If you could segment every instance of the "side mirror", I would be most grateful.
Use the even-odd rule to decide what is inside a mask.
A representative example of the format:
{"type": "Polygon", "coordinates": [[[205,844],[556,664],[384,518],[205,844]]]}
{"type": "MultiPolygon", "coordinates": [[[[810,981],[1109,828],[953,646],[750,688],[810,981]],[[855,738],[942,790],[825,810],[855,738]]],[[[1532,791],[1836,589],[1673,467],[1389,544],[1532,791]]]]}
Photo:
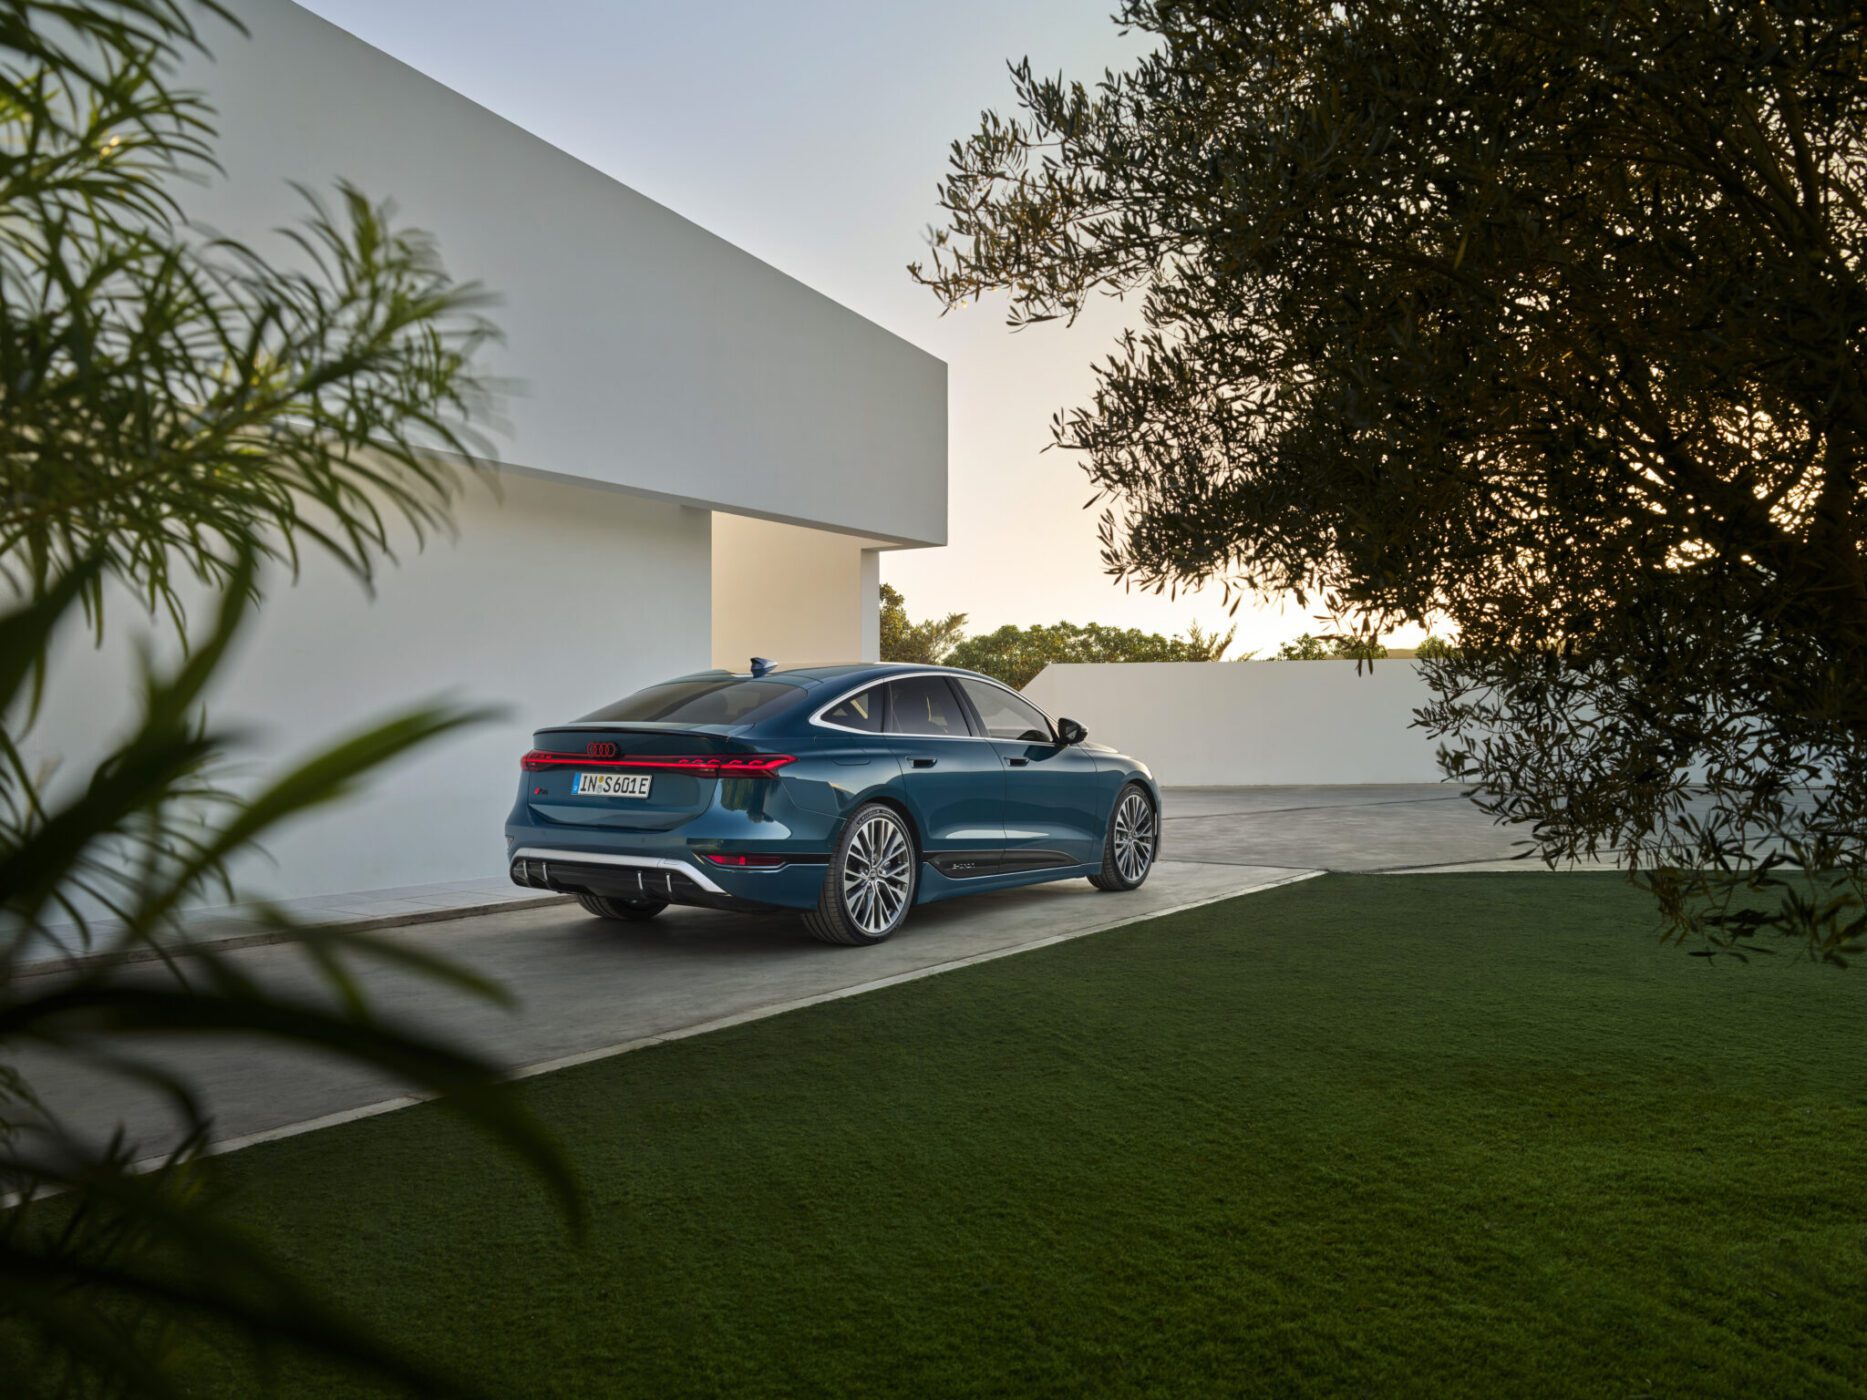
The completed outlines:
{"type": "Polygon", "coordinates": [[[1062,743],[1066,746],[1080,744],[1088,737],[1088,732],[1084,726],[1072,719],[1060,718],[1057,722],[1057,732],[1062,743]]]}

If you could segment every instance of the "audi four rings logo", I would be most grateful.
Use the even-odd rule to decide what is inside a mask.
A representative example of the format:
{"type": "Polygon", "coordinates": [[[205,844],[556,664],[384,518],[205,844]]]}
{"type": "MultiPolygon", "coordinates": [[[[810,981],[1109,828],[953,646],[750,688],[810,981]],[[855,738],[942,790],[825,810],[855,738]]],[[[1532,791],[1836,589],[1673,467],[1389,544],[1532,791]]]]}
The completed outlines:
{"type": "Polygon", "coordinates": [[[586,755],[593,758],[615,758],[618,753],[618,747],[616,743],[607,741],[594,741],[587,744],[586,755]]]}

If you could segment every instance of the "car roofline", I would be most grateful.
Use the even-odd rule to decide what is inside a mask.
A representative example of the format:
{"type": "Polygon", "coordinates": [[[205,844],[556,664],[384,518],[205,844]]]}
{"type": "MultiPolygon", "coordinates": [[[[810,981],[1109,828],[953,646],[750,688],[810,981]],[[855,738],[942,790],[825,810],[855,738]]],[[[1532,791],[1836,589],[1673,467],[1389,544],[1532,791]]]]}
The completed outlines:
{"type": "MultiPolygon", "coordinates": [[[[879,663],[876,670],[843,689],[816,706],[806,719],[810,726],[842,733],[875,734],[875,731],[858,730],[824,721],[823,713],[877,683],[923,675],[972,678],[1005,691],[1037,711],[1045,720],[1054,737],[1057,730],[1056,720],[1041,706],[1008,684],[996,678],[961,668],[905,663],[879,663]]],[[[901,735],[891,736],[917,739],[994,741],[990,735],[901,735]]]]}

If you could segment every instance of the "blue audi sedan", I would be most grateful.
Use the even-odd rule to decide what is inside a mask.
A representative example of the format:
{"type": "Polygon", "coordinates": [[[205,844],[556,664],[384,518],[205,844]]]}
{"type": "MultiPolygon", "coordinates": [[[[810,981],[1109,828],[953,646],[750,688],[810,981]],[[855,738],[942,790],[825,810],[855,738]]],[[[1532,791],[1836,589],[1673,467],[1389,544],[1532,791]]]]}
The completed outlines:
{"type": "Polygon", "coordinates": [[[751,911],[796,910],[817,938],[843,945],[876,944],[898,930],[915,904],[1038,882],[1085,877],[1101,891],[1126,892],[1144,883],[1158,855],[1160,794],[1144,764],[1087,741],[1084,727],[1066,718],[1053,721],[1017,692],[988,677],[956,669],[894,664],[782,668],[756,658],[749,672],[708,671],[653,685],[574,722],[536,732],[506,829],[511,878],[520,885],[574,894],[591,914],[620,921],[652,918],[672,903],[751,911]]]}

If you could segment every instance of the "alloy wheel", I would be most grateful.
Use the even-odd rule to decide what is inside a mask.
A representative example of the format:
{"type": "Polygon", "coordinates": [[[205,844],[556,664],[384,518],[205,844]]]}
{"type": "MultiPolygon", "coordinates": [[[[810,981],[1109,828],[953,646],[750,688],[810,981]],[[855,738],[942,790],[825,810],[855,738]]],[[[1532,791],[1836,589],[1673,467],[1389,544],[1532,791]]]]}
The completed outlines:
{"type": "Polygon", "coordinates": [[[1154,857],[1156,845],[1155,820],[1152,805],[1141,792],[1130,792],[1123,799],[1116,810],[1114,828],[1114,850],[1116,867],[1123,880],[1136,885],[1145,875],[1154,857]]]}
{"type": "Polygon", "coordinates": [[[889,931],[901,916],[911,891],[912,848],[900,824],[894,818],[878,813],[862,821],[849,845],[842,872],[844,906],[851,921],[866,934],[877,937],[889,931]]]}

